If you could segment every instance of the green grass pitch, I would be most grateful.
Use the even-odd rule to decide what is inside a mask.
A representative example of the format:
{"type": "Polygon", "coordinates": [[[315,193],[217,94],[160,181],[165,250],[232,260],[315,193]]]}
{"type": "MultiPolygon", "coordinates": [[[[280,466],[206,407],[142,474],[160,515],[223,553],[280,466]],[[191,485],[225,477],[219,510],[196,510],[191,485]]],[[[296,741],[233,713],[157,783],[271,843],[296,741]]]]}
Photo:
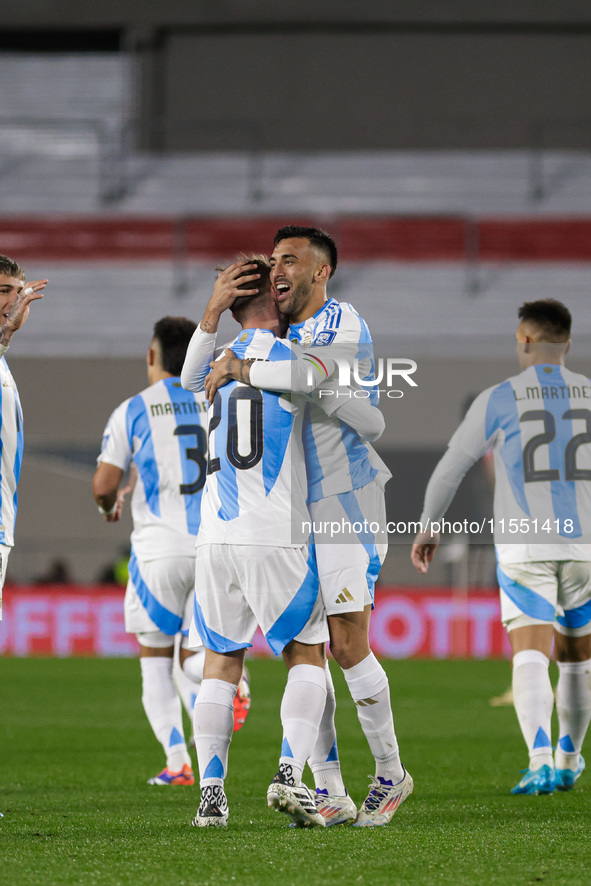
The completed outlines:
{"type": "MultiPolygon", "coordinates": [[[[253,703],[249,719],[232,744],[227,788],[231,822],[226,830],[192,828],[188,825],[198,805],[198,788],[150,787],[145,780],[163,767],[162,753],[150,731],[141,706],[139,666],[136,660],[43,659],[0,660],[0,811],[0,886],[103,886],[212,886],[220,884],[307,886],[342,884],[506,884],[510,886],[533,884],[590,884],[591,775],[584,775],[573,791],[540,798],[509,795],[527,761],[513,709],[489,707],[487,699],[507,688],[510,670],[508,662],[425,661],[387,662],[396,724],[404,763],[415,779],[415,790],[387,827],[372,829],[341,827],[311,831],[289,829],[287,818],[266,808],[265,790],[276,769],[281,737],[278,708],[286,673],[280,661],[250,661],[253,703]]],[[[342,678],[333,662],[338,703],[339,748],[348,789],[359,805],[365,794],[372,762],[342,678]]]]}

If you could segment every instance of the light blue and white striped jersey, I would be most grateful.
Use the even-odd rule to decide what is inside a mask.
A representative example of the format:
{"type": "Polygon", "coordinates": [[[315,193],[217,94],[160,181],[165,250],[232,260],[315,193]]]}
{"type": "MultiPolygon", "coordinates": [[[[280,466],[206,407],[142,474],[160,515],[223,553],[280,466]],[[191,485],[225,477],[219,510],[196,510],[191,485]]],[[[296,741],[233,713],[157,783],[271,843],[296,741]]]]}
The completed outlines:
{"type": "Polygon", "coordinates": [[[453,474],[455,462],[464,471],[492,446],[495,470],[494,515],[495,539],[499,563],[512,563],[533,560],[591,560],[591,380],[556,364],[537,364],[483,392],[475,399],[464,420],[451,439],[447,452],[435,470],[426,496],[423,518],[440,519],[434,512],[440,510],[447,463],[447,475],[453,474]]]}
{"type": "Polygon", "coordinates": [[[1,452],[0,473],[0,544],[12,547],[14,543],[14,533],[17,510],[17,486],[20,475],[23,453],[23,429],[22,412],[16,385],[4,357],[0,361],[1,400],[0,407],[0,444],[1,452]]]}
{"type": "Polygon", "coordinates": [[[157,382],[121,404],[112,414],[105,429],[99,462],[106,462],[126,471],[132,459],[136,466],[138,477],[132,494],[131,507],[134,528],[131,536],[132,548],[140,560],[149,560],[164,556],[194,556],[195,541],[200,525],[200,502],[206,476],[207,456],[207,402],[204,394],[189,393],[182,388],[179,378],[171,377],[157,382]]]}
{"type": "MultiPolygon", "coordinates": [[[[304,434],[304,445],[309,488],[309,501],[316,501],[328,496],[353,491],[376,479],[383,487],[391,475],[386,466],[369,443],[362,441],[357,432],[336,417],[330,419],[316,403],[311,402],[308,408],[304,434]]],[[[356,364],[358,377],[362,380],[375,378],[375,364],[372,339],[368,326],[351,304],[329,299],[316,314],[301,323],[290,325],[287,335],[290,341],[297,343],[303,348],[314,346],[317,356],[321,356],[317,346],[326,346],[330,358],[345,360],[353,368],[356,364]]],[[[370,392],[372,405],[378,406],[379,394],[376,386],[363,389],[370,392]]],[[[355,373],[351,372],[351,386],[355,388],[355,373]]]]}
{"type": "MultiPolygon", "coordinates": [[[[298,547],[306,543],[308,536],[309,515],[306,506],[306,477],[302,446],[303,403],[295,397],[293,404],[288,396],[259,389],[233,381],[218,390],[209,411],[209,459],[207,480],[202,500],[201,523],[197,544],[244,544],[298,547]]],[[[230,346],[238,357],[274,361],[291,359],[291,345],[265,329],[249,329],[241,332],[230,346]]]]}

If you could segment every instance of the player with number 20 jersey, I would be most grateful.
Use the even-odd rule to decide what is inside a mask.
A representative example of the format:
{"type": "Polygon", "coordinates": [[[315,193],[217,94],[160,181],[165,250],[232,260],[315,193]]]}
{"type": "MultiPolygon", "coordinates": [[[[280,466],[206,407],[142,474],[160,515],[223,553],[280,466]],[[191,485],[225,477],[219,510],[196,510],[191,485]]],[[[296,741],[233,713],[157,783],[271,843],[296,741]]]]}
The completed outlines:
{"type": "MultiPolygon", "coordinates": [[[[195,626],[209,647],[221,653],[250,645],[258,621],[273,651],[277,654],[304,629],[314,610],[315,614],[301,642],[316,643],[328,638],[325,618],[321,605],[314,606],[319,592],[314,562],[307,549],[309,517],[306,506],[306,478],[302,440],[303,408],[286,397],[234,381],[218,390],[210,407],[208,476],[202,502],[202,521],[197,540],[197,572],[200,576],[195,599],[195,626]],[[234,574],[242,574],[240,587],[236,586],[234,606],[227,603],[232,594],[231,561],[236,559],[234,574]],[[255,561],[268,559],[267,567],[259,570],[255,561]],[[223,592],[225,605],[220,607],[223,592]]],[[[250,328],[240,333],[231,346],[238,357],[270,361],[291,359],[290,345],[267,330],[250,328]]]]}

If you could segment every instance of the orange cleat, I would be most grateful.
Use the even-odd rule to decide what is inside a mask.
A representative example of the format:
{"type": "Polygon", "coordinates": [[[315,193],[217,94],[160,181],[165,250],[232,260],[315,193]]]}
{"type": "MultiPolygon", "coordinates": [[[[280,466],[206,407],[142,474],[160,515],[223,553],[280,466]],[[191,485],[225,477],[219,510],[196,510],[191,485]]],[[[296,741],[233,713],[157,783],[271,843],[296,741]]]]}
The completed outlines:
{"type": "Polygon", "coordinates": [[[181,770],[177,772],[171,772],[167,767],[155,777],[149,779],[147,783],[151,785],[186,785],[190,786],[194,785],[195,780],[193,771],[189,765],[185,764],[181,770]]]}

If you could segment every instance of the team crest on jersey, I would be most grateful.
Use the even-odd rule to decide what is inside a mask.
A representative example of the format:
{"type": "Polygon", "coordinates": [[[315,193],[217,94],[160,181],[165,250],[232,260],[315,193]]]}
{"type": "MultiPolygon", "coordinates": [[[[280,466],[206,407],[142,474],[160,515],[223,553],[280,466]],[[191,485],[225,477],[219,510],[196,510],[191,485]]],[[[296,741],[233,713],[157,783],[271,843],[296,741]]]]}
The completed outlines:
{"type": "Polygon", "coordinates": [[[239,341],[241,343],[242,343],[246,341],[248,336],[248,334],[246,333],[244,333],[240,336],[239,341]]]}
{"type": "Polygon", "coordinates": [[[322,346],[330,345],[334,340],[336,336],[336,331],[323,331],[317,335],[314,343],[318,345],[324,345],[322,346]]]}

